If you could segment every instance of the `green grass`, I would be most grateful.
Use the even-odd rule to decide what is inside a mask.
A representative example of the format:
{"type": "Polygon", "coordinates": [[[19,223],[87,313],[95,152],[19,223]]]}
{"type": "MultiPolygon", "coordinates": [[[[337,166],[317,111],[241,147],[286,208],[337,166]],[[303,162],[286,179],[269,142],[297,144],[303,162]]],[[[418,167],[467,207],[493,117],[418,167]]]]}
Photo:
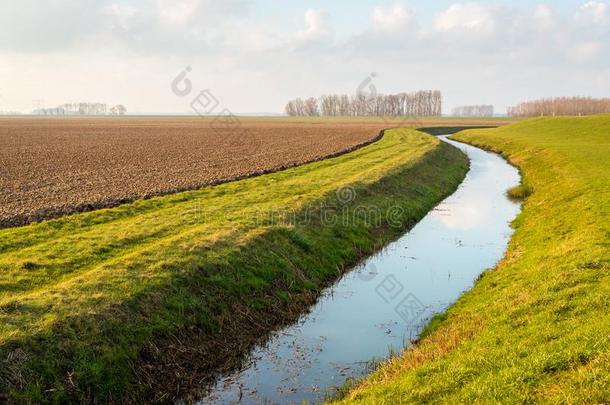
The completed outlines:
{"type": "Polygon", "coordinates": [[[398,358],[390,361],[348,394],[344,402],[377,404],[424,403],[610,403],[610,115],[582,118],[539,118],[496,129],[472,130],[459,133],[453,138],[501,153],[521,169],[524,183],[532,193],[526,200],[523,211],[514,222],[515,232],[505,257],[494,270],[484,273],[473,289],[466,293],[447,312],[436,317],[423,333],[422,339],[398,358]]]}
{"type": "Polygon", "coordinates": [[[217,350],[224,342],[241,350],[278,323],[294,317],[349,265],[383,245],[420,219],[434,204],[453,191],[464,177],[469,162],[461,152],[426,134],[409,129],[387,131],[383,139],[357,151],[335,158],[247,180],[132,203],[109,209],[71,216],[19,228],[0,230],[0,393],[5,392],[15,401],[134,401],[138,398],[158,398],[159,390],[171,387],[170,398],[187,390],[189,375],[180,375],[167,365],[144,374],[145,366],[176,352],[191,350],[188,344],[163,346],[169,339],[180,340],[183,333],[210,338],[199,343],[208,350],[174,365],[181,371],[215,365],[208,357],[220,359],[227,354],[217,350]],[[373,207],[383,214],[399,206],[398,222],[371,222],[360,208],[373,207]],[[354,199],[346,202],[337,191],[347,186],[354,199]],[[351,220],[331,220],[335,214],[351,220]]]}
{"type": "Polygon", "coordinates": [[[522,201],[529,197],[533,192],[532,187],[524,184],[519,185],[511,188],[507,191],[507,196],[511,199],[519,201],[522,201]]]}

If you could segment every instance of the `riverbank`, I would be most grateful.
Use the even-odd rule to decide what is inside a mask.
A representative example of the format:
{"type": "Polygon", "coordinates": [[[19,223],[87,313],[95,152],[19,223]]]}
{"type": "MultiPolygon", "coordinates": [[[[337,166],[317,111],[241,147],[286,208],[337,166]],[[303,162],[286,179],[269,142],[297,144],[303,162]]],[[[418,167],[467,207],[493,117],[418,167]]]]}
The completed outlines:
{"type": "Polygon", "coordinates": [[[411,227],[440,200],[453,192],[465,175],[468,165],[466,157],[454,148],[413,129],[388,130],[380,141],[343,156],[264,176],[183,193],[144,200],[114,208],[70,216],[33,225],[0,231],[0,284],[7,293],[0,297],[0,390],[16,401],[79,401],[94,402],[152,400],[168,401],[189,394],[216,371],[238,365],[243,354],[277,327],[295,320],[318,296],[321,290],[339,277],[346,269],[411,227]]]}
{"type": "Polygon", "coordinates": [[[526,121],[502,128],[466,131],[453,135],[455,139],[501,153],[522,171],[524,184],[530,193],[523,210],[513,224],[516,230],[504,259],[493,271],[486,272],[473,289],[466,293],[445,313],[435,318],[423,333],[419,342],[401,356],[391,360],[350,392],[342,402],[385,404],[404,403],[523,403],[536,402],[559,403],[607,403],[610,399],[610,338],[610,220],[610,115],[578,118],[543,118],[526,121]]]}
{"type": "Polygon", "coordinates": [[[370,373],[374,359],[385,359],[390,353],[401,353],[405,343],[418,336],[430,317],[444,310],[475,282],[482,272],[496,264],[503,256],[512,232],[509,224],[519,212],[521,206],[507,198],[506,190],[520,184],[519,172],[501,157],[474,147],[438,137],[462,150],[470,159],[470,170],[456,191],[437,205],[409,231],[363,261],[324,291],[311,310],[294,324],[276,331],[268,342],[253,349],[244,367],[221,376],[201,402],[207,405],[239,403],[243,405],[319,403],[334,393],[336,387],[370,373]]]}

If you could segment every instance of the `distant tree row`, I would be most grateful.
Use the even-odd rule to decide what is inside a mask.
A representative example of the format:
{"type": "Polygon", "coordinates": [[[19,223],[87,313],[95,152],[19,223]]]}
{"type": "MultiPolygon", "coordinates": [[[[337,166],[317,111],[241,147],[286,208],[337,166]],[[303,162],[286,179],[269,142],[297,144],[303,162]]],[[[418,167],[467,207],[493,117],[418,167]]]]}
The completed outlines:
{"type": "Polygon", "coordinates": [[[509,107],[507,112],[509,116],[518,117],[550,116],[574,115],[579,116],[610,112],[610,98],[595,99],[590,97],[564,97],[558,98],[543,99],[525,102],[513,107],[509,107]]]}
{"type": "Polygon", "coordinates": [[[354,96],[342,95],[324,95],[319,98],[297,99],[289,101],[284,110],[290,116],[411,116],[440,116],[442,112],[442,96],[440,91],[436,90],[420,91],[413,93],[401,93],[393,95],[376,95],[358,94],[354,96]]]}
{"type": "Polygon", "coordinates": [[[452,110],[452,115],[458,117],[490,117],[494,115],[494,105],[471,105],[469,106],[463,106],[457,107],[452,110]]]}
{"type": "Polygon", "coordinates": [[[41,108],[33,111],[34,114],[43,115],[108,115],[106,114],[115,115],[124,115],[127,111],[125,107],[121,104],[108,108],[107,104],[99,103],[89,103],[82,102],[78,103],[66,103],[54,108],[41,108]]]}

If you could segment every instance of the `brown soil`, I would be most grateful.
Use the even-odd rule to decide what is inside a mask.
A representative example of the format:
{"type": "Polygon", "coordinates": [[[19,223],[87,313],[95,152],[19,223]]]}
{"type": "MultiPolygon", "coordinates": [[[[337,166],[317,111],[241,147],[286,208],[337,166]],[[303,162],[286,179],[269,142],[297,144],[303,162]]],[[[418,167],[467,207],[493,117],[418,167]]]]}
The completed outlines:
{"type": "Polygon", "coordinates": [[[240,125],[220,128],[213,120],[198,118],[123,117],[116,118],[0,118],[0,228],[20,225],[73,213],[114,206],[137,199],[183,191],[269,172],[335,155],[370,142],[376,138],[385,123],[304,121],[295,121],[266,119],[240,119],[240,125]]]}

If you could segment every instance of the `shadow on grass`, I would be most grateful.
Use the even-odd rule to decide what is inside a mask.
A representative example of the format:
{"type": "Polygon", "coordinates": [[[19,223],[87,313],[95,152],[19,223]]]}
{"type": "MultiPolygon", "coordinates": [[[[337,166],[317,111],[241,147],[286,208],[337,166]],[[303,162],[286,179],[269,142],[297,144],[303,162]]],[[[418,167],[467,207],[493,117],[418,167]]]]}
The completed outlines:
{"type": "Polygon", "coordinates": [[[430,127],[418,128],[419,131],[427,133],[434,136],[443,135],[450,135],[464,130],[475,129],[483,129],[496,128],[496,126],[453,126],[451,127],[430,127]]]}

